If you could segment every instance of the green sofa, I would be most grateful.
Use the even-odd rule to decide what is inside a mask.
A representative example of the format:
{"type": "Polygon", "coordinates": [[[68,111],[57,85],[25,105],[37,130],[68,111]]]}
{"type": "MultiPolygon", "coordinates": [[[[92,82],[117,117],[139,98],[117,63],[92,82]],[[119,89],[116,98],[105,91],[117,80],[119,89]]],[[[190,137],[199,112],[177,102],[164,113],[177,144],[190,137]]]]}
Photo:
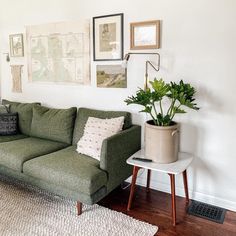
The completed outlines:
{"type": "Polygon", "coordinates": [[[89,204],[94,204],[100,200],[119,185],[132,174],[131,167],[126,164],[126,159],[131,155],[140,149],[141,141],[141,127],[136,125],[132,125],[131,118],[131,114],[127,112],[109,111],[104,111],[81,108],[77,109],[73,107],[68,109],[55,109],[44,107],[37,103],[22,103],[3,100],[2,104],[10,104],[10,112],[18,112],[19,122],[19,134],[11,136],[0,136],[0,173],[11,176],[59,195],[70,198],[77,201],[78,214],[81,214],[82,203],[89,204]],[[89,116],[100,118],[111,118],[120,116],[124,116],[125,120],[123,130],[119,133],[103,141],[100,162],[88,156],[77,153],[76,146],[78,140],[82,137],[85,124],[89,116]]]}

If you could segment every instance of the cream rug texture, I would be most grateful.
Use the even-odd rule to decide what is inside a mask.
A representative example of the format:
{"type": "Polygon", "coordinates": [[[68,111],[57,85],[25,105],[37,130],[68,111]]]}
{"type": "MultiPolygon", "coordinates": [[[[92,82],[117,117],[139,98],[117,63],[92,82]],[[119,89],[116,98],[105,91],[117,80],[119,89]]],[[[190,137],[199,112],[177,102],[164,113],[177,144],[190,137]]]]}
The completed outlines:
{"type": "Polygon", "coordinates": [[[157,232],[158,227],[134,219],[124,214],[96,205],[91,206],[85,205],[83,207],[83,214],[79,218],[76,214],[76,202],[60,197],[54,195],[23,183],[0,175],[0,236],[67,236],[97,236],[152,236],[157,232]]]}

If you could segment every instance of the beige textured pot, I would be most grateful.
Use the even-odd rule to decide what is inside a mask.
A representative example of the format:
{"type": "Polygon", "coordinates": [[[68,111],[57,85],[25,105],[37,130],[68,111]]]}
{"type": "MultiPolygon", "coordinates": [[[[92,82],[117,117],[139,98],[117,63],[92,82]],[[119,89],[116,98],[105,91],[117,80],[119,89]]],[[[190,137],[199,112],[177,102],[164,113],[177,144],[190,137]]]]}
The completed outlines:
{"type": "Polygon", "coordinates": [[[161,163],[169,163],[177,161],[178,157],[179,145],[179,124],[173,122],[173,125],[169,126],[156,126],[152,124],[152,121],[147,121],[145,125],[145,155],[148,159],[152,159],[154,162],[161,163]]]}

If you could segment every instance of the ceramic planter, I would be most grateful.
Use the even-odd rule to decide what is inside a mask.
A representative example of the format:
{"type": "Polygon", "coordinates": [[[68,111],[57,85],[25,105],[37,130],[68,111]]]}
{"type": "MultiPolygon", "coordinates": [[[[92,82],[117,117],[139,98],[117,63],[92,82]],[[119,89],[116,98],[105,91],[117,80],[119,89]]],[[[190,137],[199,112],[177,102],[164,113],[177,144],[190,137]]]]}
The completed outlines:
{"type": "Polygon", "coordinates": [[[157,126],[153,125],[152,121],[147,121],[145,125],[145,155],[148,159],[152,159],[154,162],[161,163],[169,163],[177,161],[178,157],[179,145],[179,124],[173,122],[173,125],[169,126],[157,126]]]}

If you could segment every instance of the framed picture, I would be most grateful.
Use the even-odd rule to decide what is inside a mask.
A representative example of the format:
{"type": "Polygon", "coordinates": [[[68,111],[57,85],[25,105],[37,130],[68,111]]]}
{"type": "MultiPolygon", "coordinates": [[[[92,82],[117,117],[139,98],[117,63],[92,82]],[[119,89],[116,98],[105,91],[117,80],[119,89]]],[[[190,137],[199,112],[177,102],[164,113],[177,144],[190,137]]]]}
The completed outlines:
{"type": "Polygon", "coordinates": [[[130,24],[130,48],[131,50],[144,49],[155,49],[160,48],[160,23],[159,19],[154,21],[138,22],[130,24]]]}
{"type": "Polygon", "coordinates": [[[94,61],[120,60],[123,60],[123,14],[113,14],[115,15],[110,15],[94,17],[93,20],[93,53],[94,61]]]}
{"type": "Polygon", "coordinates": [[[12,57],[23,57],[24,55],[24,49],[23,38],[23,34],[16,34],[12,35],[9,35],[10,51],[11,58],[12,57]]]}
{"type": "Polygon", "coordinates": [[[127,76],[126,69],[124,68],[120,65],[97,65],[97,87],[106,88],[127,88],[127,76]]]}

